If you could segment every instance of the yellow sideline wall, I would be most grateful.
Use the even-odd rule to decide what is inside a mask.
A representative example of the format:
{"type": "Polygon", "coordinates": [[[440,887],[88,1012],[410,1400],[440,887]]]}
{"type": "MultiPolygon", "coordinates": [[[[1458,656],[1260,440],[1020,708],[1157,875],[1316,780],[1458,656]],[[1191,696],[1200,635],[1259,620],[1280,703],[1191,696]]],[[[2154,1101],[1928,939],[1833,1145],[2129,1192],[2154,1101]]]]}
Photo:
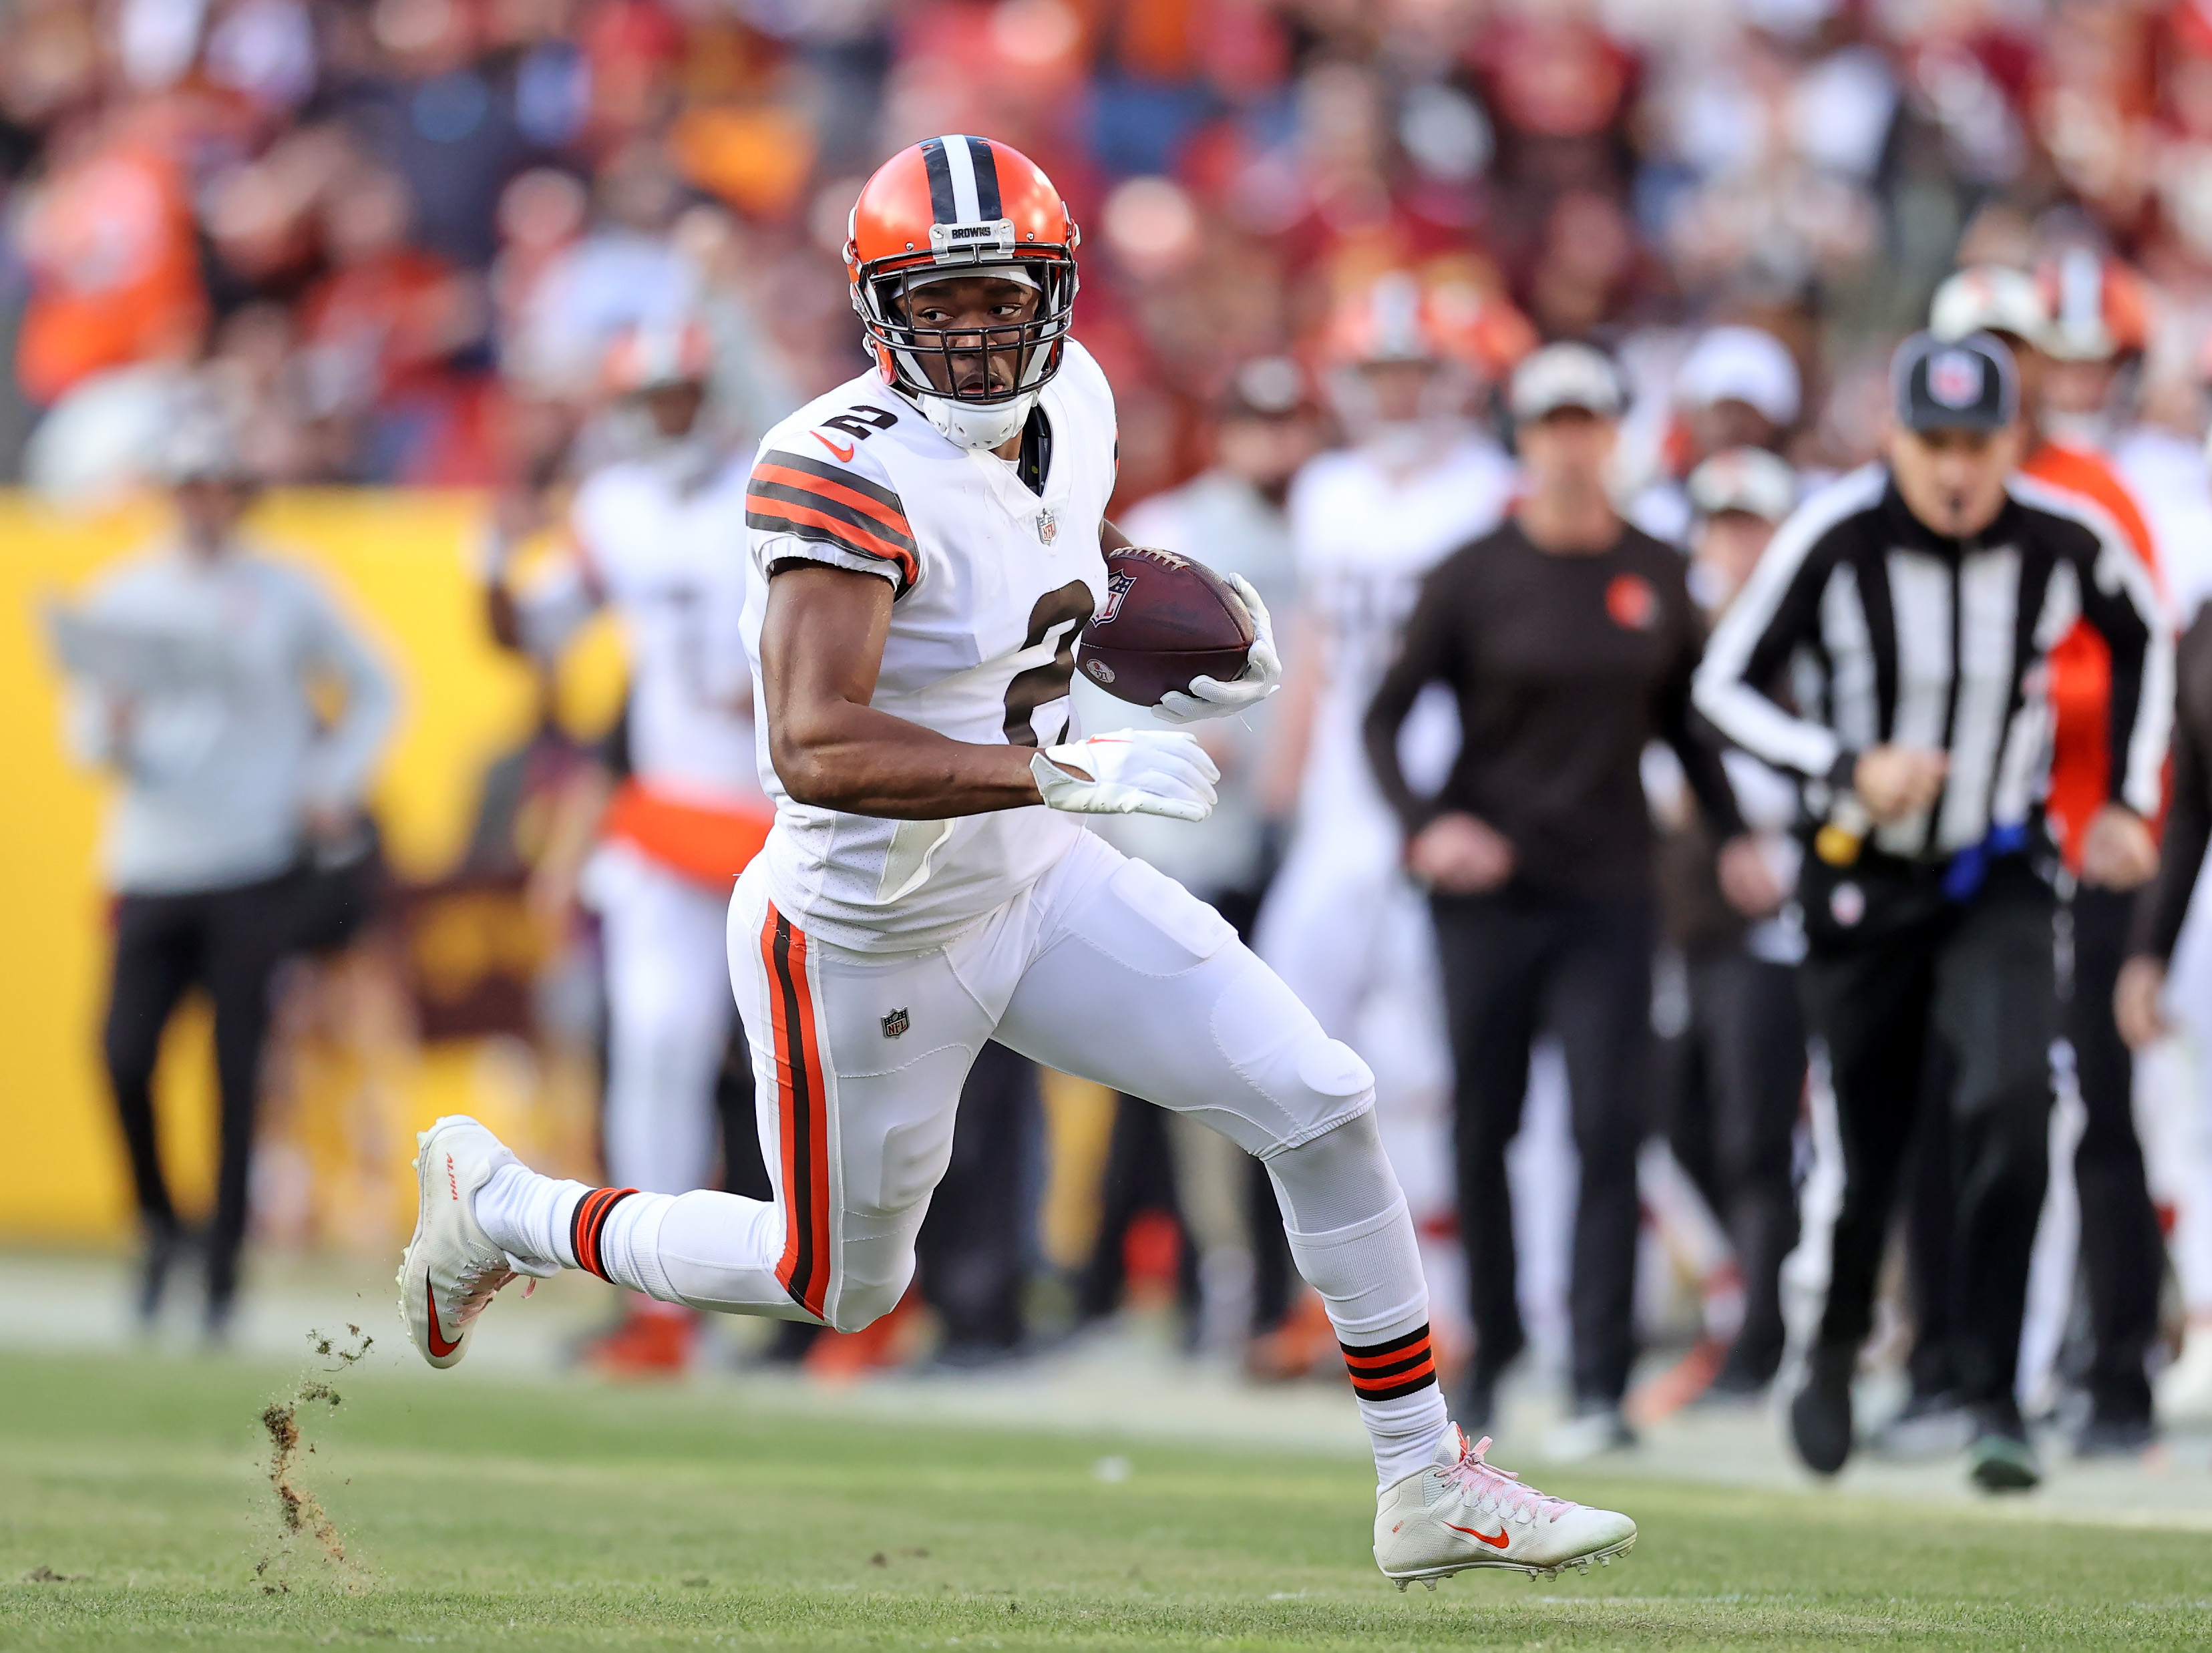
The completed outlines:
{"type": "MultiPolygon", "coordinates": [[[[131,1231],[126,1177],[98,1063],[98,1026],[105,988],[107,900],[95,877],[95,851],[106,782],[74,766],[62,746],[58,682],[39,617],[43,599],[72,591],[103,565],[143,545],[164,531],[161,509],[147,502],[94,517],[60,515],[22,494],[0,490],[0,1238],[82,1242],[113,1239],[131,1231]]],[[[435,875],[458,857],[474,815],[482,768],[526,732],[532,695],[526,670],[494,647],[484,632],[468,555],[483,502],[467,494],[317,490],[273,493],[258,507],[250,530],[269,549],[319,569],[399,676],[404,699],[401,721],[374,794],[396,871],[407,878],[435,875]]],[[[160,1083],[165,1158],[189,1207],[202,1207],[211,1183],[213,1113],[204,1019],[184,1017],[171,1032],[160,1083]]],[[[611,638],[600,638],[585,700],[607,704],[620,672],[611,638]]],[[[445,1101],[431,1085],[410,1102],[427,1119],[445,1101]]]]}

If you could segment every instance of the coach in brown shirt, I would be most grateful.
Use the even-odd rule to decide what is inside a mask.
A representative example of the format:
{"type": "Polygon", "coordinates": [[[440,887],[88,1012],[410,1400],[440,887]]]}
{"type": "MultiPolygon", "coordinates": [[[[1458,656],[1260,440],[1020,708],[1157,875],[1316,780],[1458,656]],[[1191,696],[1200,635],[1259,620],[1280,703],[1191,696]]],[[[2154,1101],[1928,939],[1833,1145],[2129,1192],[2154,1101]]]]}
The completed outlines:
{"type": "Polygon", "coordinates": [[[1553,1446],[1571,1455],[1630,1443],[1620,1406],[1632,1356],[1632,1302],[1638,1220],[1636,1152],[1647,1127],[1639,1101],[1649,1081],[1653,837],[1638,768],[1643,747],[1655,737],[1674,746],[1704,811],[1728,840],[1722,875],[1731,898],[1756,911],[1772,901],[1772,881],[1742,826],[1717,751],[1692,734],[1688,695],[1703,637],[1679,552],[1623,522],[1606,486],[1622,392],[1608,360],[1586,345],[1553,344],[1530,356],[1516,373],[1510,392],[1525,491],[1505,525],[1455,553],[1430,574],[1365,724],[1368,749],[1382,789],[1405,822],[1411,871],[1431,890],[1455,1062],[1458,1194],[1478,1349],[1457,1416],[1478,1432],[1488,1421],[1497,1376],[1522,1346],[1504,1152],[1519,1124],[1531,1044],[1542,1030],[1556,1033],[1564,1049],[1582,1172],[1570,1288],[1577,1420],[1553,1446]],[[1439,794],[1424,799],[1409,788],[1398,762],[1398,732],[1423,688],[1446,684],[1458,699],[1462,747],[1439,794]]]}

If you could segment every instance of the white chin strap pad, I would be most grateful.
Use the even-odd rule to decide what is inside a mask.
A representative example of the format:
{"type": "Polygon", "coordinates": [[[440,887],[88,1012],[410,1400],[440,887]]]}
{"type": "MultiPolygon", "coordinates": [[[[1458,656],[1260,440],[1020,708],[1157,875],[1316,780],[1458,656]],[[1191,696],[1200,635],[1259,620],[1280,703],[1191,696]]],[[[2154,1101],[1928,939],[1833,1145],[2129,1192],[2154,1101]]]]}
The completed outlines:
{"type": "Polygon", "coordinates": [[[933,428],[957,447],[971,450],[994,449],[1016,435],[1023,428],[1037,401],[1039,392],[1030,391],[1004,403],[984,404],[965,403],[948,397],[927,395],[913,398],[933,428]]]}

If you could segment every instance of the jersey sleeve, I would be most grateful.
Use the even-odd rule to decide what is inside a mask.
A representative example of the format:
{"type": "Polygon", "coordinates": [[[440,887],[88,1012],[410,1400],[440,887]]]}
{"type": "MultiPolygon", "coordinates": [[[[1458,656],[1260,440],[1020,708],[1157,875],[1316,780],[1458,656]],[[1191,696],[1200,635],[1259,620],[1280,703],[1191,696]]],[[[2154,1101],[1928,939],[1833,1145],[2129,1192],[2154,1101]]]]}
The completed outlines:
{"type": "Polygon", "coordinates": [[[919,550],[903,506],[885,477],[867,475],[858,463],[837,464],[769,447],[761,453],[750,474],[746,497],[746,522],[754,537],[757,567],[765,574],[787,561],[808,561],[884,577],[893,585],[895,597],[903,595],[921,576],[919,550]]]}

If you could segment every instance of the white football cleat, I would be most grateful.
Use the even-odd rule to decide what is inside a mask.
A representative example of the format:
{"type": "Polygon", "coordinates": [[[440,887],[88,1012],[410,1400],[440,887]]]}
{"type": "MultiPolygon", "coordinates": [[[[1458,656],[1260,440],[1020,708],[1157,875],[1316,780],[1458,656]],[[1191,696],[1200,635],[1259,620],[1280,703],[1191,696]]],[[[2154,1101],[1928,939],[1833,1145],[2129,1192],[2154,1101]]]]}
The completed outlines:
{"type": "Polygon", "coordinates": [[[2212,1326],[2200,1322],[2189,1325],[2179,1358],[2160,1373],[2155,1384],[2156,1410],[2160,1421],[2168,1424],[2198,1424],[2212,1420],[2212,1326]]]}
{"type": "Polygon", "coordinates": [[[1428,1583],[1472,1568],[1504,1568],[1534,1577],[1553,1577],[1569,1565],[1587,1571],[1592,1561],[1606,1565],[1633,1547],[1638,1530],[1630,1517],[1546,1495],[1485,1462],[1488,1437],[1471,1447],[1456,1425],[1446,1429],[1429,1468],[1396,1481],[1379,1492],[1374,1551],[1378,1567],[1403,1590],[1416,1579],[1428,1583]]]}
{"type": "Polygon", "coordinates": [[[468,1116],[442,1116],[417,1137],[418,1219],[398,1273],[402,1313],[415,1346],[433,1367],[451,1367],[463,1357],[473,1323],[499,1290],[517,1276],[514,1260],[485,1233],[474,1215],[473,1196],[500,1167],[519,1161],[487,1128],[468,1116]]]}

